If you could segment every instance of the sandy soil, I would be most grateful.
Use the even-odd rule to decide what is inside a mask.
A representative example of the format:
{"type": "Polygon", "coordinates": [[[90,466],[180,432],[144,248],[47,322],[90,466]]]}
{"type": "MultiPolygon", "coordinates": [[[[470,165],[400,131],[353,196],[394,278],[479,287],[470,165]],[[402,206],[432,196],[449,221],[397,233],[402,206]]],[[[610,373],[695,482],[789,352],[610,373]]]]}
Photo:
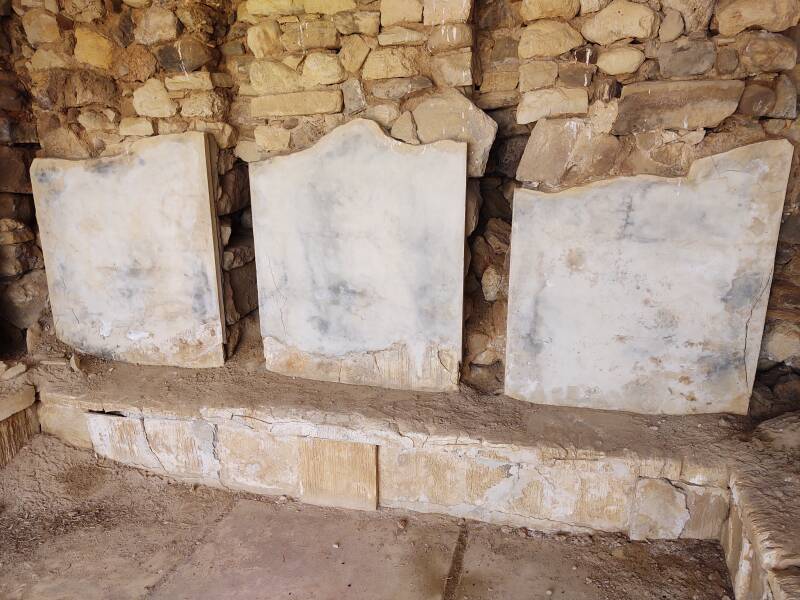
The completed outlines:
{"type": "Polygon", "coordinates": [[[719,545],[693,541],[633,543],[620,536],[582,536],[548,535],[431,515],[419,515],[395,511],[360,512],[313,507],[278,498],[253,497],[197,486],[187,486],[99,459],[90,452],[70,448],[47,436],[37,436],[0,474],[0,598],[11,600],[178,598],[407,600],[430,599],[461,600],[524,600],[555,598],[574,600],[719,600],[731,594],[719,545]]]}

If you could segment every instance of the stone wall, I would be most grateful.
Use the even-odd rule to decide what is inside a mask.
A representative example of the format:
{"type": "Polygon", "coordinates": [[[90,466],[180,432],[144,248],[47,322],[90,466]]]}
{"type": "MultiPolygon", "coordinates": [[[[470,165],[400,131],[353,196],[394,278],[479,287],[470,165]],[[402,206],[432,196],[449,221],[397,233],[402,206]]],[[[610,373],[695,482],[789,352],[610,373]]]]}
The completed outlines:
{"type": "MultiPolygon", "coordinates": [[[[307,147],[329,131],[355,116],[376,120],[389,134],[410,144],[455,138],[469,143],[466,292],[463,381],[486,391],[500,392],[503,383],[508,259],[513,190],[518,184],[548,192],[619,174],[683,175],[695,159],[777,135],[800,143],[796,125],[797,25],[800,7],[794,0],[771,0],[767,11],[743,0],[636,2],[625,0],[303,0],[187,1],[15,0],[9,33],[14,70],[31,94],[39,141],[46,156],[81,158],[121,153],[131,141],[146,136],[192,130],[209,131],[219,145],[219,213],[222,219],[229,290],[239,281],[252,281],[252,254],[245,163],[307,147]]],[[[772,369],[757,387],[764,414],[795,402],[800,394],[793,369],[800,357],[800,296],[795,282],[798,204],[794,177],[788,195],[761,366],[772,369]]],[[[253,307],[229,302],[229,325],[253,307]]]]}

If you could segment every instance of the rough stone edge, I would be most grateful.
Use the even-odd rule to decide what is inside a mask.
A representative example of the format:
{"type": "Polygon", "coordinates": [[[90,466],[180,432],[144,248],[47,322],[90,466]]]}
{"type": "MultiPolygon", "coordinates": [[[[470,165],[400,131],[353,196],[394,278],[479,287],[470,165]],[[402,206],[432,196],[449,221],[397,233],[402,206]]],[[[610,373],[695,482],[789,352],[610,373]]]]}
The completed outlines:
{"type": "Polygon", "coordinates": [[[0,421],[0,467],[7,465],[21,448],[35,435],[40,432],[36,406],[30,406],[0,421]]]}

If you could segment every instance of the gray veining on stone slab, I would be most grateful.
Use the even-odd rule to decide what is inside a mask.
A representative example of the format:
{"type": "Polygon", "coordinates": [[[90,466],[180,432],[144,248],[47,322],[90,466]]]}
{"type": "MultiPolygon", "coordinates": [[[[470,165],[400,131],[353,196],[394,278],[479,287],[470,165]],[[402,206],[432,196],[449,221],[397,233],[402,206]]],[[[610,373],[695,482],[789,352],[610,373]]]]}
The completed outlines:
{"type": "Polygon", "coordinates": [[[462,341],[463,262],[466,178],[466,143],[443,141],[421,146],[407,145],[387,137],[374,122],[360,119],[341,126],[307,150],[249,165],[261,323],[267,369],[278,373],[321,380],[415,390],[450,390],[457,386],[462,341]]]}
{"type": "Polygon", "coordinates": [[[695,161],[685,178],[640,176],[611,179],[553,194],[520,189],[515,194],[512,236],[505,388],[507,395],[536,403],[671,414],[719,412],[746,413],[752,388],[764,323],[781,215],[793,150],[787,141],[761,142],[695,161]]]}
{"type": "Polygon", "coordinates": [[[220,366],[224,361],[224,333],[221,305],[219,257],[210,168],[209,142],[203,133],[192,132],[178,135],[161,136],[136,142],[127,155],[94,160],[37,159],[30,168],[55,326],[60,339],[86,353],[136,363],[199,367],[220,366]]]}

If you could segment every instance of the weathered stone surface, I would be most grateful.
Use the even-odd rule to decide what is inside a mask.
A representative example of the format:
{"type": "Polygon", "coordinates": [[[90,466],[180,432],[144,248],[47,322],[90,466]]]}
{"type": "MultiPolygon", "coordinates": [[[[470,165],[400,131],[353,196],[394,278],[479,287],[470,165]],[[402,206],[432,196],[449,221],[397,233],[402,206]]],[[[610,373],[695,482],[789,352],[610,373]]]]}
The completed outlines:
{"type": "Polygon", "coordinates": [[[124,52],[118,55],[120,58],[113,66],[115,76],[124,81],[145,81],[151,77],[155,72],[157,64],[157,60],[153,54],[144,46],[140,44],[131,44],[126,48],[124,52]]]}
{"type": "MultiPolygon", "coordinates": [[[[663,9],[676,11],[682,16],[682,23],[687,33],[705,31],[708,27],[715,5],[715,0],[663,0],[661,4],[663,9]]],[[[670,17],[668,12],[665,17],[670,17]]]]}
{"type": "Polygon", "coordinates": [[[0,399],[0,423],[19,412],[24,410],[33,405],[36,400],[36,392],[34,386],[28,384],[24,384],[14,388],[5,388],[0,399]]]}
{"type": "Polygon", "coordinates": [[[537,182],[545,189],[580,184],[592,179],[608,175],[611,171],[620,150],[620,143],[615,136],[594,132],[589,124],[577,119],[548,119],[538,121],[530,137],[516,172],[516,180],[531,183],[537,182]]]}
{"type": "Polygon", "coordinates": [[[148,80],[140,87],[135,90],[133,94],[133,105],[136,113],[142,116],[163,118],[175,115],[177,111],[177,105],[170,97],[168,92],[162,81],[158,79],[153,78],[148,80]]]}
{"type": "Polygon", "coordinates": [[[782,141],[768,141],[695,161],[686,179],[664,179],[648,176],[614,179],[551,195],[520,189],[515,194],[505,383],[507,395],[532,402],[655,413],[746,412],[756,369],[781,210],[793,148],[782,141]],[[571,323],[567,330],[556,324],[571,323]],[[567,368],[564,356],[572,357],[567,368]]]}
{"type": "Polygon", "coordinates": [[[634,497],[629,535],[632,540],[659,539],[678,539],[690,517],[685,494],[679,489],[667,480],[642,478],[637,481],[634,497]]]}
{"type": "Polygon", "coordinates": [[[549,20],[541,20],[533,23],[524,28],[519,41],[518,52],[520,58],[547,57],[555,57],[581,45],[584,40],[580,33],[564,22],[549,20]]]}
{"type": "Polygon", "coordinates": [[[251,117],[262,117],[323,114],[342,112],[343,107],[343,98],[340,90],[320,90],[314,91],[298,92],[265,96],[254,98],[251,104],[251,117]]]}
{"type": "Polygon", "coordinates": [[[40,269],[35,269],[23,275],[17,279],[7,281],[0,283],[0,316],[19,329],[26,329],[37,322],[47,304],[47,283],[44,271],[40,269]]]}
{"type": "Polygon", "coordinates": [[[418,74],[418,68],[413,58],[404,48],[392,48],[375,49],[369,54],[363,66],[362,76],[364,80],[372,80],[411,77],[418,74]]]}
{"type": "Polygon", "coordinates": [[[738,112],[744,114],[751,116],[760,117],[767,115],[774,109],[776,100],[775,93],[771,87],[767,85],[756,83],[751,83],[745,87],[739,102],[738,112]]]}
{"type": "Polygon", "coordinates": [[[164,81],[165,86],[168,91],[201,90],[212,90],[214,86],[212,79],[211,73],[204,71],[180,74],[166,77],[164,81]]]}
{"type": "Polygon", "coordinates": [[[338,55],[341,63],[345,70],[351,73],[356,73],[361,67],[370,51],[369,47],[360,35],[351,35],[342,38],[341,48],[338,55]]]}
{"type": "Polygon", "coordinates": [[[338,13],[332,18],[339,33],[343,35],[359,34],[363,34],[371,36],[377,36],[380,30],[381,18],[381,13],[377,11],[356,11],[352,12],[338,13]]]}
{"type": "Polygon", "coordinates": [[[461,351],[461,322],[464,198],[466,178],[466,149],[462,143],[446,142],[421,148],[404,146],[382,134],[376,124],[358,119],[336,129],[310,150],[249,165],[256,241],[261,324],[268,370],[317,379],[409,389],[439,390],[456,388],[461,351]],[[409,237],[386,234],[386,226],[405,228],[412,220],[419,234],[409,237]],[[420,277],[406,266],[413,260],[425,265],[426,274],[420,277]],[[325,264],[325,270],[307,269],[307,264],[325,264]],[[380,167],[381,161],[391,162],[392,169],[380,167]],[[427,285],[432,280],[439,282],[434,290],[427,285]],[[434,264],[426,258],[433,254],[438,258],[434,264]],[[307,177],[311,167],[316,175],[307,177]]]}
{"type": "Polygon", "coordinates": [[[260,126],[255,128],[254,133],[256,142],[260,147],[269,152],[278,152],[286,150],[289,148],[291,137],[291,132],[280,126],[260,126]]]}
{"type": "Polygon", "coordinates": [[[26,225],[20,221],[9,218],[0,218],[0,245],[17,244],[34,240],[35,236],[32,230],[26,225]]]}
{"type": "Polygon", "coordinates": [[[800,449],[800,412],[792,412],[766,421],[758,425],[755,432],[755,436],[773,448],[786,451],[794,451],[800,449]]]}
{"type": "Polygon", "coordinates": [[[684,77],[706,73],[714,66],[716,57],[716,46],[711,40],[695,40],[688,38],[682,38],[676,41],[660,44],[657,54],[661,75],[666,78],[684,77]]]}
{"type": "Polygon", "coordinates": [[[280,62],[272,60],[255,60],[250,64],[249,73],[251,85],[258,94],[282,94],[299,91],[303,88],[300,74],[294,69],[280,62]]]}
{"type": "Polygon", "coordinates": [[[722,0],[717,4],[715,13],[720,34],[726,36],[735,35],[749,28],[759,28],[774,32],[783,31],[797,24],[800,19],[800,3],[796,0],[767,0],[760,2],[753,2],[746,0],[722,0]]]}
{"type": "Polygon", "coordinates": [[[90,449],[92,448],[92,441],[88,429],[86,418],[87,413],[79,407],[71,405],[49,402],[40,404],[38,408],[38,415],[43,432],[52,435],[73,446],[90,449]]]}
{"type": "Polygon", "coordinates": [[[303,13],[303,0],[247,0],[246,4],[248,12],[253,15],[262,15],[266,16],[279,15],[293,15],[303,13]]]}
{"type": "Polygon", "coordinates": [[[160,46],[156,51],[156,55],[159,63],[163,68],[169,72],[176,72],[183,73],[195,71],[210,61],[214,57],[207,45],[200,41],[191,37],[184,37],[178,41],[160,46]]]}
{"type": "Polygon", "coordinates": [[[381,0],[380,5],[380,22],[384,27],[405,22],[422,22],[423,6],[421,0],[381,0]]]}
{"type": "Polygon", "coordinates": [[[425,31],[399,26],[394,26],[385,29],[378,35],[378,43],[382,46],[404,45],[413,46],[418,46],[424,44],[428,36],[425,31]]]}
{"type": "Polygon", "coordinates": [[[373,445],[312,438],[306,438],[301,441],[299,472],[301,483],[300,495],[304,502],[324,506],[336,506],[346,508],[364,510],[376,510],[378,495],[377,482],[377,447],[373,445]]]}
{"type": "Polygon", "coordinates": [[[636,48],[628,46],[622,46],[620,47],[613,47],[602,51],[597,60],[597,67],[602,71],[610,75],[617,75],[631,73],[635,72],[645,60],[645,56],[643,52],[636,48]]]}
{"type": "Polygon", "coordinates": [[[287,25],[281,37],[281,43],[288,52],[301,52],[314,49],[333,49],[339,46],[338,32],[333,22],[326,20],[317,20],[287,25]]]}
{"type": "Polygon", "coordinates": [[[424,6],[424,25],[437,25],[447,23],[463,23],[469,21],[472,10],[473,0],[423,0],[424,6]]]}
{"type": "Polygon", "coordinates": [[[576,16],[580,8],[580,0],[523,0],[521,8],[521,15],[525,21],[531,21],[541,19],[556,19],[561,18],[568,20],[576,16]]]}
{"type": "Polygon", "coordinates": [[[588,94],[585,88],[549,88],[524,93],[517,109],[517,123],[522,124],[534,122],[543,118],[585,114],[588,110],[588,94]]]}
{"type": "Polygon", "coordinates": [[[431,60],[431,74],[435,84],[441,87],[451,87],[468,86],[473,84],[472,60],[473,60],[471,51],[463,51],[454,53],[435,55],[431,60]]]}
{"type": "Polygon", "coordinates": [[[90,65],[103,69],[109,69],[113,61],[114,44],[107,38],[87,28],[80,27],[75,30],[76,43],[74,51],[74,55],[77,60],[90,65]]]}
{"type": "Polygon", "coordinates": [[[219,119],[223,117],[227,109],[228,105],[226,98],[218,92],[214,91],[196,91],[180,101],[181,111],[181,115],[185,117],[196,117],[206,119],[219,119]]]}
{"type": "Polygon", "coordinates": [[[153,122],[149,119],[142,117],[126,117],[120,121],[118,130],[120,135],[125,136],[149,136],[154,134],[153,122]]]}
{"type": "Polygon", "coordinates": [[[30,407],[22,411],[16,413],[7,419],[0,421],[0,468],[9,463],[19,450],[35,435],[39,433],[39,424],[36,415],[36,408],[30,407]]]}
{"type": "Polygon", "coordinates": [[[470,177],[479,177],[484,174],[491,147],[497,132],[497,123],[462,95],[454,91],[450,91],[426,98],[412,110],[420,142],[424,144],[448,139],[466,142],[468,147],[468,173],[470,177]]]}
{"type": "Polygon", "coordinates": [[[255,285],[256,277],[255,263],[251,262],[223,273],[223,295],[226,319],[227,325],[232,325],[258,308],[258,293],[255,285]]]}
{"type": "Polygon", "coordinates": [[[20,275],[34,269],[40,269],[44,266],[41,252],[34,242],[25,242],[27,243],[8,245],[0,245],[0,276],[7,277],[20,275]]]}
{"type": "Polygon", "coordinates": [[[402,78],[393,78],[376,82],[372,87],[372,94],[377,98],[393,100],[399,100],[413,93],[426,89],[431,88],[433,84],[430,79],[422,76],[402,78]]]}
{"type": "Polygon", "coordinates": [[[266,21],[250,27],[247,31],[247,45],[253,53],[256,58],[263,58],[278,55],[284,50],[280,42],[281,30],[279,24],[275,21],[266,21]]]}
{"type": "Polygon", "coordinates": [[[426,45],[429,51],[435,54],[436,53],[448,51],[466,47],[471,47],[473,43],[473,29],[471,25],[462,23],[456,23],[452,24],[445,24],[434,27],[431,31],[427,39],[426,45]]]}
{"type": "Polygon", "coordinates": [[[785,71],[793,68],[797,61],[797,46],[792,40],[782,35],[765,32],[749,31],[738,35],[735,40],[735,46],[738,51],[739,65],[747,75],[756,75],[763,72],[785,71]]]}
{"type": "Polygon", "coordinates": [[[761,358],[769,361],[778,362],[783,362],[791,366],[800,365],[800,326],[787,322],[780,321],[768,325],[764,333],[761,350],[761,358]]]}
{"type": "Polygon", "coordinates": [[[33,9],[26,12],[22,17],[22,23],[27,41],[35,47],[43,43],[54,43],[59,41],[61,37],[61,32],[56,16],[47,11],[42,9],[33,9]]]}
{"type": "Polygon", "coordinates": [[[519,72],[519,88],[521,92],[525,92],[546,87],[553,86],[558,75],[558,64],[554,61],[532,61],[520,65],[519,72]]]}
{"type": "Polygon", "coordinates": [[[684,27],[683,17],[679,11],[667,7],[665,10],[665,15],[659,27],[659,40],[662,42],[670,42],[675,40],[683,33],[684,27]]]}
{"type": "Polygon", "coordinates": [[[655,34],[658,22],[656,14],[646,5],[623,0],[614,0],[613,2],[586,20],[581,27],[581,34],[588,40],[600,44],[607,45],[625,38],[647,39],[655,34]]]}
{"type": "Polygon", "coordinates": [[[674,484],[686,495],[686,506],[689,512],[689,519],[679,537],[687,539],[710,539],[717,540],[721,538],[723,526],[727,519],[730,511],[730,493],[728,489],[710,486],[692,485],[683,482],[674,484]]]}
{"type": "Polygon", "coordinates": [[[223,332],[214,226],[212,220],[207,141],[201,133],[189,133],[142,140],[131,145],[129,154],[113,158],[79,162],[38,158],[31,167],[41,239],[48,262],[47,274],[56,333],[62,340],[86,353],[146,364],[167,364],[191,367],[217,366],[223,364],[223,332]]]}
{"type": "Polygon", "coordinates": [[[315,13],[332,15],[339,12],[352,10],[356,8],[356,4],[355,0],[304,0],[304,11],[307,13],[315,13]]]}
{"type": "Polygon", "coordinates": [[[631,84],[623,87],[622,96],[619,106],[618,116],[613,127],[613,133],[620,135],[663,128],[674,129],[696,129],[700,127],[714,127],[735,111],[744,87],[744,82],[738,81],[708,81],[643,82],[631,84]]]}
{"type": "Polygon", "coordinates": [[[303,64],[302,79],[304,87],[313,87],[323,85],[329,85],[339,83],[346,79],[346,73],[339,60],[336,55],[318,52],[308,54],[303,64]]]}
{"type": "Polygon", "coordinates": [[[151,45],[171,41],[176,39],[178,32],[178,20],[173,12],[159,6],[152,6],[143,12],[134,30],[134,37],[137,42],[144,45],[151,45]]]}
{"type": "Polygon", "coordinates": [[[392,126],[391,131],[391,135],[396,138],[409,144],[419,144],[419,140],[416,129],[416,125],[413,119],[413,115],[410,111],[406,111],[399,116],[392,126]]]}

